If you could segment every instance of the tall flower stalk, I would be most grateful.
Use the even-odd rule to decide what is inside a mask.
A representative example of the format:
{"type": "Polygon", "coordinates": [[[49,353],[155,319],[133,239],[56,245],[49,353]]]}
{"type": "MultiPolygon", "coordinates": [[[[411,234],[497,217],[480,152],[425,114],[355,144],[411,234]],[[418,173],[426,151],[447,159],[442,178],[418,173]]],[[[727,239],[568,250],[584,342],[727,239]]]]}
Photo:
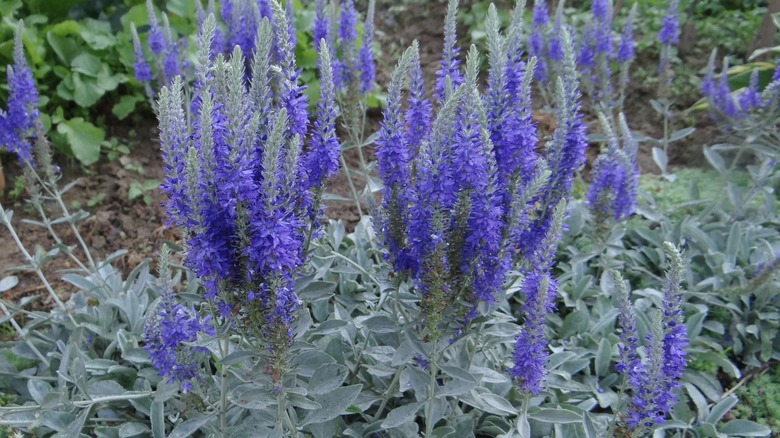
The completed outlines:
{"type": "Polygon", "coordinates": [[[639,344],[635,322],[634,310],[630,303],[627,289],[619,273],[612,273],[617,289],[618,308],[620,312],[619,321],[622,330],[620,350],[621,360],[618,366],[618,371],[624,374],[632,393],[627,410],[622,417],[622,421],[636,434],[640,434],[654,426],[664,424],[666,417],[677,402],[676,390],[681,386],[680,381],[686,366],[686,361],[688,341],[682,306],[681,285],[684,273],[682,258],[676,247],[668,242],[664,242],[664,248],[669,264],[663,289],[663,296],[661,307],[653,317],[651,327],[646,339],[647,359],[641,360],[637,351],[639,344]]]}
{"type": "Polygon", "coordinates": [[[310,237],[317,230],[319,205],[312,204],[312,199],[319,201],[323,185],[337,170],[335,158],[340,146],[335,133],[330,53],[325,44],[322,51],[323,91],[311,142],[304,153],[304,138],[310,128],[303,89],[298,83],[298,73],[289,39],[285,10],[274,0],[272,4],[274,27],[265,17],[257,30],[254,55],[250,60],[237,45],[228,61],[212,53],[216,22],[214,15],[206,17],[198,43],[195,124],[187,124],[184,117],[187,109],[182,80],[177,78],[160,92],[160,135],[167,176],[163,189],[169,197],[167,208],[173,222],[184,230],[187,264],[203,282],[206,297],[219,311],[216,320],[263,340],[268,347],[260,353],[266,358],[275,386],[281,390],[286,367],[286,355],[292,340],[292,324],[300,302],[295,291],[295,280],[306,259],[305,249],[310,237]],[[278,59],[273,64],[273,40],[282,42],[278,59]],[[245,82],[245,67],[251,65],[251,79],[245,82]]]}

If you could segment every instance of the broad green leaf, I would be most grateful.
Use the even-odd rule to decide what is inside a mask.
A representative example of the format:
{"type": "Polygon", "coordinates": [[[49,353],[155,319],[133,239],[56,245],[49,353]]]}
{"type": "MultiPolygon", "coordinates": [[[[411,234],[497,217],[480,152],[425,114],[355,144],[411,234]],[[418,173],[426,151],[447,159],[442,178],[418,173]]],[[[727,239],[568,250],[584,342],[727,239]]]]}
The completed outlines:
{"type": "Polygon", "coordinates": [[[73,154],[82,164],[87,165],[95,163],[100,158],[100,148],[105,136],[104,131],[79,117],[65,121],[59,124],[57,128],[58,132],[65,135],[71,147],[73,154]]]}
{"type": "Polygon", "coordinates": [[[78,72],[84,75],[96,78],[101,69],[103,64],[99,58],[87,52],[82,52],[71,61],[71,68],[74,72],[78,72]]]}

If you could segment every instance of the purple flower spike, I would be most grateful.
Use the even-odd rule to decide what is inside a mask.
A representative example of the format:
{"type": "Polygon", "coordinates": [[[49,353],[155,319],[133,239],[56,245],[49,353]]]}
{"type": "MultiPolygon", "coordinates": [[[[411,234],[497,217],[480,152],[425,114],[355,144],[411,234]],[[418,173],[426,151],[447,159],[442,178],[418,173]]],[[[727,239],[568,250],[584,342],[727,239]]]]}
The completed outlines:
{"type": "Polygon", "coordinates": [[[665,46],[671,46],[676,45],[679,41],[679,18],[678,13],[679,0],[670,0],[667,12],[664,18],[662,28],[659,33],[659,41],[665,46]]]}
{"type": "Polygon", "coordinates": [[[9,93],[6,112],[0,111],[0,147],[5,147],[8,151],[16,154],[23,163],[33,164],[32,150],[30,140],[39,121],[38,94],[32,74],[27,64],[22,43],[22,34],[24,26],[20,20],[15,31],[13,56],[14,60],[13,66],[8,65],[7,74],[9,93]]]}
{"type": "Polygon", "coordinates": [[[360,91],[364,94],[374,89],[375,71],[375,62],[373,50],[374,26],[374,22],[375,0],[370,1],[365,23],[363,37],[358,59],[358,67],[360,74],[360,91]]]}

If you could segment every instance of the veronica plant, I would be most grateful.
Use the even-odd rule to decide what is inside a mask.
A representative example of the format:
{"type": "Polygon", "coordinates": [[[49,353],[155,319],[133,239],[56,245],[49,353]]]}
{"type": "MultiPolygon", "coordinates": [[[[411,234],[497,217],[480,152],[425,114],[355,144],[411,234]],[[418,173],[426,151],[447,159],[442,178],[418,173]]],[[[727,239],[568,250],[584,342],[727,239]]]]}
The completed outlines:
{"type": "MultiPolygon", "coordinates": [[[[534,154],[537,138],[530,114],[530,90],[535,60],[522,61],[517,41],[521,20],[515,18],[505,34],[500,33],[497,11],[491,6],[486,23],[490,69],[487,88],[483,95],[477,87],[478,53],[473,45],[466,57],[466,71],[441,69],[444,86],[440,91],[443,101],[433,122],[429,123],[430,105],[422,96],[416,43],[404,53],[393,75],[388,93],[388,105],[376,144],[380,176],[386,183],[382,209],[376,217],[391,264],[401,280],[408,278],[420,296],[420,319],[412,322],[433,345],[423,364],[434,377],[438,365],[439,339],[463,337],[473,319],[489,314],[504,296],[508,270],[516,262],[524,272],[525,326],[516,343],[515,366],[509,371],[524,391],[538,395],[542,384],[547,353],[543,321],[551,309],[555,288],[551,270],[574,174],[584,160],[585,134],[580,118],[573,49],[567,33],[562,34],[564,74],[557,79],[558,127],[542,156],[534,154]],[[411,84],[407,117],[403,118],[401,92],[408,80],[411,84]],[[457,87],[453,78],[463,78],[457,87]]],[[[445,44],[445,67],[453,65],[456,49],[445,44]]],[[[524,2],[516,3],[515,17],[523,12],[524,2]]],[[[456,11],[457,1],[452,0],[447,10],[456,11]]]]}
{"type": "Polygon", "coordinates": [[[669,261],[669,267],[663,289],[662,306],[652,319],[653,323],[646,340],[646,356],[643,361],[638,351],[639,343],[634,313],[630,303],[627,288],[621,275],[616,271],[611,271],[617,290],[618,307],[620,312],[619,322],[622,329],[620,350],[621,360],[617,370],[624,374],[632,393],[627,411],[622,415],[616,430],[627,428],[636,436],[658,425],[663,425],[666,417],[677,403],[676,390],[682,386],[680,381],[686,366],[686,349],[688,340],[682,307],[681,284],[683,280],[684,268],[680,252],[670,243],[666,242],[663,247],[669,261]]]}
{"type": "Polygon", "coordinates": [[[321,50],[324,85],[313,140],[306,155],[302,147],[309,124],[303,88],[297,83],[298,76],[284,10],[275,0],[272,4],[274,27],[265,19],[261,22],[255,41],[256,51],[251,59],[252,75],[248,83],[244,79],[245,56],[238,45],[228,62],[220,54],[212,61],[211,50],[216,24],[213,14],[206,19],[198,44],[195,126],[186,124],[182,80],[178,78],[160,93],[160,134],[167,175],[163,188],[169,197],[167,208],[172,220],[184,229],[187,252],[187,265],[203,280],[206,297],[216,308],[215,321],[263,340],[276,385],[281,385],[286,354],[292,340],[291,325],[300,302],[294,290],[294,282],[306,258],[306,245],[318,226],[319,201],[323,184],[337,169],[338,140],[335,136],[333,90],[330,57],[327,49],[321,50]],[[280,43],[280,64],[271,64],[274,37],[280,43]]]}
{"type": "Polygon", "coordinates": [[[143,84],[150,100],[155,98],[154,91],[162,86],[170,84],[175,77],[185,73],[182,47],[186,40],[176,40],[174,32],[171,27],[166,14],[162,14],[162,26],[157,17],[152,0],[147,0],[147,8],[149,23],[148,45],[153,60],[154,70],[150,65],[145,54],[136,29],[134,25],[131,26],[134,48],[135,61],[134,66],[136,80],[143,84]]]}
{"type": "MultiPolygon", "coordinates": [[[[7,76],[9,91],[9,96],[6,109],[0,108],[0,146],[10,152],[15,154],[24,165],[33,165],[33,156],[30,138],[34,136],[39,124],[38,95],[31,72],[27,64],[23,50],[22,39],[23,24],[21,20],[17,25],[14,37],[13,66],[9,65],[7,71],[7,76]]],[[[0,187],[6,186],[1,162],[0,165],[0,187]]],[[[40,128],[36,132],[40,136],[40,128]]]]}
{"type": "MultiPolygon", "coordinates": [[[[349,138],[349,144],[345,146],[345,150],[356,148],[358,154],[361,175],[366,181],[370,180],[368,163],[363,152],[365,140],[365,117],[368,106],[367,97],[375,88],[374,28],[375,0],[369,0],[361,40],[358,46],[358,14],[353,0],[343,0],[334,7],[327,6],[327,0],[317,0],[312,32],[315,49],[319,52],[321,48],[321,41],[326,41],[333,52],[333,78],[344,126],[349,138]]],[[[346,175],[359,216],[363,215],[360,197],[345,159],[342,156],[342,168],[346,175]]]]}
{"type": "Polygon", "coordinates": [[[587,197],[589,206],[594,222],[600,230],[597,235],[603,234],[614,224],[624,220],[633,213],[635,207],[639,180],[639,171],[636,161],[638,147],[628,127],[622,112],[619,117],[621,140],[608,120],[602,113],[599,118],[607,138],[607,148],[598,156],[593,165],[592,182],[587,197]]]}

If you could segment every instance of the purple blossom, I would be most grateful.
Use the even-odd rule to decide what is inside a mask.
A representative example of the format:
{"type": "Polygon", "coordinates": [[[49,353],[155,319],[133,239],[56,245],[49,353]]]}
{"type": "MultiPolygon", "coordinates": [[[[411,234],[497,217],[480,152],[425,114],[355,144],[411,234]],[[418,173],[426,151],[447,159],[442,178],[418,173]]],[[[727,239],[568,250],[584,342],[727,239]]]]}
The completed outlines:
{"type": "Polygon", "coordinates": [[[149,24],[149,36],[148,41],[151,51],[156,55],[162,55],[167,47],[163,30],[160,25],[155,12],[152,0],[147,0],[146,4],[147,8],[149,24]]]}
{"type": "Polygon", "coordinates": [[[333,79],[330,49],[322,39],[320,49],[320,100],[317,106],[317,119],[314,124],[312,139],[307,159],[308,187],[320,187],[326,179],[338,173],[341,148],[336,132],[336,124],[337,112],[333,79]]]}
{"type": "MultiPolygon", "coordinates": [[[[409,197],[410,165],[414,154],[406,140],[406,132],[401,110],[405,71],[400,64],[393,75],[388,92],[387,103],[376,142],[376,153],[379,175],[385,186],[385,194],[382,205],[387,214],[387,218],[381,220],[384,244],[389,250],[388,254],[397,269],[403,272],[413,268],[414,262],[408,255],[408,250],[405,246],[409,197]]],[[[418,46],[413,46],[413,52],[419,67],[419,56],[416,52],[418,46]]]]}
{"type": "Polygon", "coordinates": [[[133,39],[135,61],[134,64],[135,79],[142,83],[148,83],[153,80],[152,71],[146,59],[134,24],[131,24],[131,28],[133,39]]]}
{"type": "Polygon", "coordinates": [[[375,62],[373,50],[374,24],[374,9],[375,1],[370,1],[364,29],[362,43],[359,53],[358,60],[358,69],[360,73],[360,89],[361,93],[366,93],[374,89],[375,71],[375,62]]]}
{"type": "Polygon", "coordinates": [[[30,140],[33,136],[40,117],[38,107],[38,94],[32,74],[26,62],[22,41],[23,24],[20,20],[15,31],[13,56],[14,64],[7,67],[7,80],[9,91],[6,111],[0,110],[0,146],[4,147],[10,152],[15,153],[22,162],[32,165],[33,161],[33,155],[30,140]]]}
{"type": "Polygon", "coordinates": [[[441,66],[436,72],[436,79],[434,96],[439,101],[445,100],[447,96],[447,82],[450,81],[453,90],[462,84],[464,80],[462,73],[459,68],[460,62],[458,58],[459,49],[456,45],[457,41],[456,30],[457,0],[450,0],[445,21],[443,55],[441,62],[441,66]]]}
{"type": "Polygon", "coordinates": [[[330,45],[332,40],[330,21],[326,10],[327,0],[316,0],[316,12],[313,24],[313,41],[315,49],[319,52],[321,40],[325,40],[329,45],[329,47],[335,47],[330,45]]]}
{"type": "Polygon", "coordinates": [[[541,391],[543,381],[547,373],[545,366],[549,353],[544,333],[545,319],[547,314],[555,309],[554,300],[556,295],[557,285],[548,272],[534,270],[527,275],[523,284],[523,290],[525,294],[525,303],[523,307],[525,318],[524,325],[516,341],[513,357],[514,366],[507,371],[517,383],[522,390],[537,396],[541,391]]]}
{"type": "Polygon", "coordinates": [[[633,213],[638,185],[638,170],[634,154],[631,150],[633,147],[629,144],[633,142],[633,138],[626,138],[627,146],[623,149],[619,148],[618,141],[605,118],[601,122],[606,127],[610,138],[607,149],[594,161],[593,180],[587,196],[589,206],[595,217],[595,223],[603,223],[609,219],[620,222],[633,213]]]}
{"type": "Polygon", "coordinates": [[[622,327],[621,363],[618,369],[625,374],[630,385],[634,392],[627,413],[626,422],[631,429],[651,427],[655,424],[663,424],[667,415],[677,403],[676,389],[681,387],[680,380],[687,364],[685,348],[689,346],[682,308],[681,285],[683,273],[682,261],[678,250],[666,241],[665,249],[670,260],[670,265],[664,285],[662,307],[647,337],[647,359],[643,363],[636,352],[638,346],[633,314],[623,285],[619,285],[619,292],[620,323],[622,327]]]}
{"type": "Polygon", "coordinates": [[[543,83],[548,80],[546,58],[544,55],[545,41],[545,36],[549,23],[549,14],[545,0],[536,0],[534,3],[532,29],[531,28],[529,55],[537,57],[538,64],[535,73],[535,79],[543,83]]]}
{"type": "Polygon", "coordinates": [[[741,113],[747,113],[754,109],[762,109],[763,103],[759,89],[758,78],[759,80],[758,70],[754,70],[751,74],[750,82],[746,88],[742,92],[739,99],[739,105],[741,113]]]}
{"type": "Polygon", "coordinates": [[[198,334],[209,336],[215,336],[215,331],[210,323],[211,315],[201,319],[194,309],[177,304],[175,296],[169,290],[164,292],[154,314],[150,316],[144,328],[144,347],[149,353],[152,364],[158,371],[160,376],[167,378],[167,383],[180,382],[184,392],[188,392],[192,387],[191,381],[200,378],[200,367],[196,359],[197,354],[209,354],[205,347],[192,347],[185,344],[197,340],[198,334]]]}
{"type": "Polygon", "coordinates": [[[630,13],[624,27],[619,44],[617,54],[617,62],[622,63],[631,62],[635,56],[635,48],[636,44],[634,40],[634,14],[630,13]]]}
{"type": "Polygon", "coordinates": [[[780,80],[780,59],[779,57],[776,61],[776,66],[775,70],[773,74],[772,81],[775,81],[780,80]]]}
{"type": "Polygon", "coordinates": [[[678,10],[679,0],[670,0],[666,15],[665,16],[663,21],[662,28],[659,33],[659,41],[665,46],[671,46],[676,45],[679,41],[679,14],[678,10]]]}
{"type": "Polygon", "coordinates": [[[409,87],[408,108],[405,114],[405,121],[407,128],[405,136],[405,140],[408,147],[412,154],[416,153],[422,143],[423,139],[429,134],[431,128],[432,106],[431,102],[425,97],[425,88],[424,79],[420,63],[419,54],[417,52],[410,62],[409,71],[409,87]]]}

